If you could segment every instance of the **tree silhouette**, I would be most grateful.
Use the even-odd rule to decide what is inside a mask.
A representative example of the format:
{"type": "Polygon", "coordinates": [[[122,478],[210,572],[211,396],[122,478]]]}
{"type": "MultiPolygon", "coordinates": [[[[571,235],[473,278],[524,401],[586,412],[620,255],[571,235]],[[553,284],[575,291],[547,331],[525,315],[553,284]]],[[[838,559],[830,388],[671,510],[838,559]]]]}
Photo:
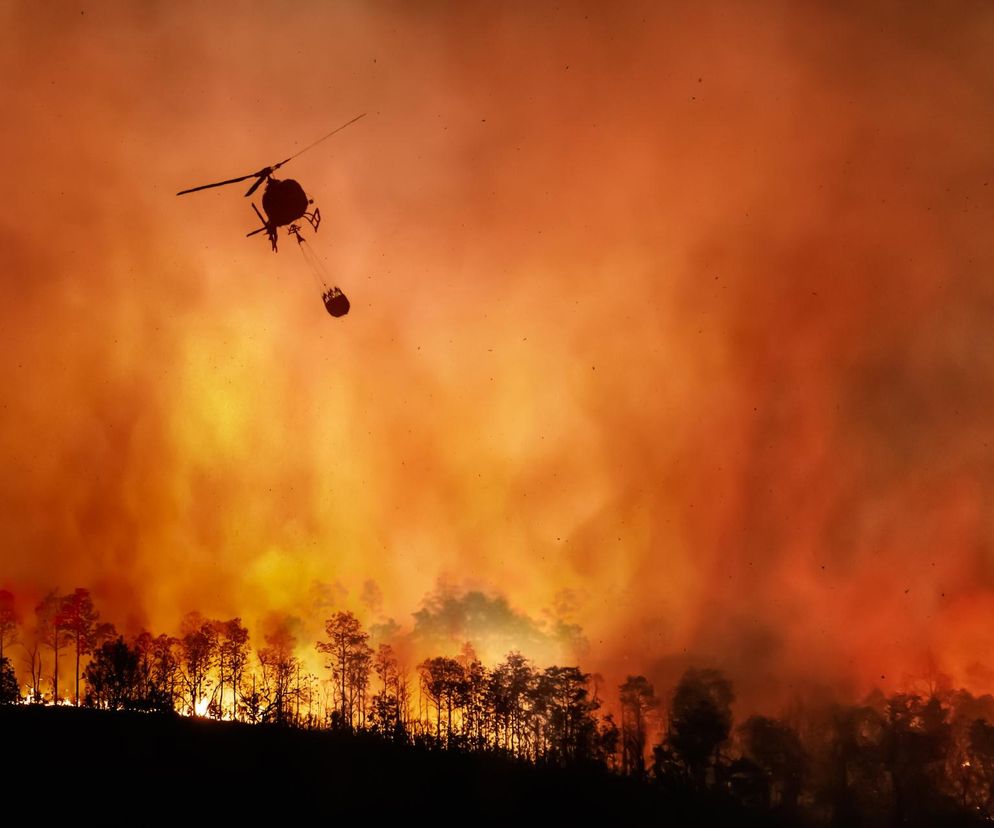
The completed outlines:
{"type": "Polygon", "coordinates": [[[464,737],[466,744],[476,749],[483,749],[487,740],[487,672],[471,644],[467,642],[462,647],[458,660],[463,670],[464,681],[463,696],[464,737]]]}
{"type": "Polygon", "coordinates": [[[36,631],[35,637],[22,645],[25,653],[25,658],[24,662],[28,668],[31,681],[31,702],[40,705],[43,701],[41,687],[43,668],[41,656],[41,645],[36,631]]]}
{"type": "Polygon", "coordinates": [[[380,644],[373,659],[373,669],[380,682],[380,690],[372,698],[372,708],[371,719],[374,730],[391,737],[399,736],[402,728],[400,706],[400,688],[399,684],[400,672],[398,662],[392,647],[388,644],[380,644]]]}
{"type": "Polygon", "coordinates": [[[267,703],[262,713],[262,720],[281,725],[289,724],[296,716],[294,704],[299,698],[299,687],[295,687],[295,680],[299,678],[300,663],[294,654],[296,639],[290,629],[290,619],[283,619],[272,632],[265,636],[267,646],[258,652],[263,678],[263,693],[267,703]]]}
{"type": "Polygon", "coordinates": [[[213,621],[217,643],[218,687],[217,714],[219,718],[223,716],[225,679],[226,675],[232,691],[232,717],[237,719],[238,709],[237,695],[246,663],[249,657],[249,632],[238,617],[225,621],[213,621]]]}
{"type": "Polygon", "coordinates": [[[520,653],[515,651],[508,654],[504,661],[491,671],[487,695],[491,718],[491,728],[494,744],[516,754],[523,752],[528,698],[535,681],[535,673],[531,663],[520,653]]]}
{"type": "Polygon", "coordinates": [[[598,724],[596,740],[596,757],[598,761],[613,770],[617,768],[617,758],[621,737],[620,730],[615,721],[613,714],[608,713],[603,716],[598,724]]]}
{"type": "Polygon", "coordinates": [[[0,705],[8,705],[15,704],[20,700],[20,696],[15,672],[9,658],[3,656],[0,660],[0,705]]]}
{"type": "Polygon", "coordinates": [[[142,632],[135,640],[135,647],[139,657],[139,697],[148,709],[170,711],[175,709],[178,688],[181,682],[180,663],[176,653],[178,642],[175,638],[165,635],[154,636],[148,632],[142,632]]]}
{"type": "Polygon", "coordinates": [[[589,676],[576,667],[560,667],[555,666],[544,669],[538,680],[547,722],[548,757],[552,762],[562,765],[590,759],[595,752],[596,722],[592,714],[600,704],[591,698],[587,687],[589,676]]]}
{"type": "Polygon", "coordinates": [[[648,733],[648,718],[656,709],[659,703],[651,683],[643,676],[631,676],[620,686],[621,720],[622,772],[642,777],[645,773],[645,751],[648,733]]]}
{"type": "Polygon", "coordinates": [[[44,645],[53,650],[53,668],[52,677],[53,701],[58,704],[59,654],[70,642],[68,634],[64,628],[63,606],[66,599],[53,590],[48,593],[36,607],[35,611],[37,619],[36,638],[44,645]]]}
{"type": "Polygon", "coordinates": [[[943,808],[940,792],[946,752],[950,745],[950,726],[946,720],[948,712],[936,696],[925,699],[915,695],[899,694],[890,697],[887,706],[887,727],[885,732],[883,756],[892,781],[894,802],[894,821],[899,824],[906,824],[912,815],[935,814],[943,808]]]}
{"type": "MultiPolygon", "coordinates": [[[[96,643],[95,635],[97,631],[96,624],[99,615],[94,606],[89,591],[78,587],[72,594],[66,596],[62,599],[59,614],[59,624],[64,631],[68,642],[73,644],[75,652],[74,695],[74,704],[79,707],[79,688],[81,656],[89,654],[96,643]]],[[[106,634],[109,630],[103,629],[102,633],[106,634]]]]}
{"type": "Polygon", "coordinates": [[[97,648],[85,671],[85,678],[88,686],[87,703],[95,706],[110,709],[118,709],[136,707],[139,701],[140,673],[140,655],[137,648],[129,646],[121,636],[114,640],[105,642],[97,648]]]}
{"type": "Polygon", "coordinates": [[[744,755],[761,768],[771,782],[775,797],[787,811],[794,811],[802,788],[807,764],[807,756],[796,733],[783,722],[755,714],[745,721],[739,729],[744,755]]]}
{"type": "Polygon", "coordinates": [[[363,629],[358,619],[350,612],[338,612],[324,623],[328,640],[317,642],[316,647],[318,651],[329,656],[328,667],[331,671],[338,692],[340,721],[342,726],[353,727],[357,703],[365,690],[371,665],[371,649],[368,644],[368,635],[363,629]]]}
{"type": "Polygon", "coordinates": [[[961,771],[966,770],[969,775],[969,781],[963,794],[963,806],[971,806],[985,816],[988,821],[994,816],[994,726],[986,721],[978,718],[971,723],[968,732],[968,754],[958,763],[961,771]]]}
{"type": "Polygon", "coordinates": [[[707,782],[708,771],[716,771],[719,760],[719,751],[728,740],[732,723],[731,704],[734,699],[731,684],[718,670],[710,669],[697,670],[689,669],[684,673],[675,691],[670,711],[667,743],[697,785],[703,787],[707,782]]]}
{"type": "Polygon", "coordinates": [[[443,707],[446,711],[446,731],[445,744],[451,744],[453,735],[453,712],[458,708],[463,697],[464,673],[462,665],[455,659],[448,657],[434,657],[419,664],[418,668],[423,692],[436,709],[436,721],[435,738],[441,740],[441,716],[443,707]]]}
{"type": "Polygon", "coordinates": [[[823,753],[824,777],[817,792],[818,799],[824,802],[830,812],[830,824],[840,826],[859,824],[862,820],[861,814],[880,806],[881,792],[890,789],[884,764],[886,722],[880,712],[868,705],[857,706],[835,706],[826,725],[826,745],[823,753]]]}
{"type": "Polygon", "coordinates": [[[181,635],[179,640],[182,674],[188,695],[188,710],[191,715],[200,715],[197,706],[205,700],[206,694],[211,687],[210,672],[215,663],[217,652],[217,639],[215,626],[198,613],[193,612],[184,617],[181,627],[181,635]]]}
{"type": "Polygon", "coordinates": [[[263,715],[267,704],[263,694],[257,684],[257,678],[254,670],[250,679],[246,681],[246,686],[239,696],[239,717],[253,724],[257,724],[263,721],[263,715]]]}
{"type": "Polygon", "coordinates": [[[347,671],[349,704],[348,709],[352,727],[366,728],[367,701],[367,695],[370,674],[372,669],[373,651],[366,643],[368,636],[364,634],[365,638],[362,646],[357,648],[349,661],[347,671]]]}

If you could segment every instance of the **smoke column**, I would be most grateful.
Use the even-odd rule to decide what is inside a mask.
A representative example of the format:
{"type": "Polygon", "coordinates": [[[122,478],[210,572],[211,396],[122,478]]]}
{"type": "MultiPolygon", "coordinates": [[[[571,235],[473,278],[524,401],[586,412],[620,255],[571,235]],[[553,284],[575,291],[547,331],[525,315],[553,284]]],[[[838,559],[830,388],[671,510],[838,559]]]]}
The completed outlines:
{"type": "Polygon", "coordinates": [[[719,4],[295,4],[293,11],[235,4],[4,5],[0,59],[3,150],[0,458],[0,581],[29,609],[45,589],[89,586],[104,615],[123,629],[173,629],[187,610],[259,624],[276,611],[312,620],[333,606],[433,636],[461,600],[477,601],[505,632],[492,646],[535,644],[542,658],[574,659],[614,677],[642,671],[661,683],[692,662],[723,666],[744,698],[780,698],[794,689],[896,687],[930,659],[971,689],[990,690],[994,370],[993,271],[994,14],[986,4],[719,4]],[[175,198],[176,190],[246,173],[280,160],[361,111],[368,117],[280,171],[300,181],[325,218],[312,244],[353,303],[345,320],[330,320],[290,238],[274,257],[264,239],[243,237],[256,223],[241,185],[175,198]]]}

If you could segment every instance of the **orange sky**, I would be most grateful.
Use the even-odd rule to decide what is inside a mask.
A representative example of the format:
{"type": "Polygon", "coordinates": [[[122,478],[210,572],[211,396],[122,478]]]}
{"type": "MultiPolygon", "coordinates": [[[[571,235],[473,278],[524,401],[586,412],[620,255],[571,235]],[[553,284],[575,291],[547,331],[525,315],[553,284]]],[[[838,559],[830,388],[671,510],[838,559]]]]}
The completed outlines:
{"type": "Polygon", "coordinates": [[[790,4],[301,3],[287,4],[2,4],[0,149],[6,165],[2,204],[0,584],[24,596],[87,585],[119,628],[173,628],[186,610],[261,621],[276,611],[316,620],[332,605],[412,628],[412,613],[439,584],[501,596],[550,636],[538,658],[577,658],[552,632],[555,619],[581,624],[589,646],[582,664],[610,675],[644,671],[662,684],[689,662],[723,665],[746,698],[809,684],[893,687],[932,657],[970,687],[994,690],[988,669],[994,601],[994,339],[994,168],[994,12],[985,3],[790,4]],[[348,318],[330,319],[300,255],[288,239],[275,256],[260,237],[242,185],[176,198],[176,190],[252,171],[287,156],[362,111],[368,117],[288,165],[325,217],[312,245],[353,302],[348,318]]]}

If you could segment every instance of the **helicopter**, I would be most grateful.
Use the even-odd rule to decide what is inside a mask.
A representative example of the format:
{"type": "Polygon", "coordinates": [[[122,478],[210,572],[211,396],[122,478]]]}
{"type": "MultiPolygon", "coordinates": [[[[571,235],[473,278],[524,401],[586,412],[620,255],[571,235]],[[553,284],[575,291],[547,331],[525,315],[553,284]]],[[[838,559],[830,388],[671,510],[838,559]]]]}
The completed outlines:
{"type": "Polygon", "coordinates": [[[299,183],[292,179],[277,179],[272,175],[288,162],[365,116],[366,112],[362,113],[293,155],[271,166],[267,166],[256,172],[222,181],[182,190],[176,195],[182,195],[241,182],[256,178],[245,194],[248,198],[265,182],[266,186],[262,196],[262,205],[265,217],[253,201],[252,206],[263,226],[248,233],[246,238],[265,231],[275,253],[278,249],[277,232],[279,227],[287,225],[289,234],[296,236],[299,243],[303,241],[297,220],[306,219],[317,232],[321,219],[319,209],[307,210],[314,200],[308,197],[299,183]]]}

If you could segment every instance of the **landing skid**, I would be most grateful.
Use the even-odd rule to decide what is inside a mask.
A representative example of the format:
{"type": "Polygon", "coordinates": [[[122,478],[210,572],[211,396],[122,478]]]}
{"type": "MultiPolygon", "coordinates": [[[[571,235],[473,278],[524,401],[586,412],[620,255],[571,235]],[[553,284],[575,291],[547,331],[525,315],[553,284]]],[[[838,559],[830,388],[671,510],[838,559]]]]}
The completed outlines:
{"type": "MultiPolygon", "coordinates": [[[[277,252],[277,226],[267,221],[253,202],[252,205],[253,209],[264,226],[245,234],[247,238],[259,233],[266,232],[274,252],[277,252]]],[[[320,210],[316,208],[312,213],[305,212],[302,217],[308,221],[316,233],[321,222],[320,210]]],[[[298,243],[303,241],[300,231],[300,226],[295,223],[288,226],[288,235],[294,235],[297,239],[298,243]]]]}

